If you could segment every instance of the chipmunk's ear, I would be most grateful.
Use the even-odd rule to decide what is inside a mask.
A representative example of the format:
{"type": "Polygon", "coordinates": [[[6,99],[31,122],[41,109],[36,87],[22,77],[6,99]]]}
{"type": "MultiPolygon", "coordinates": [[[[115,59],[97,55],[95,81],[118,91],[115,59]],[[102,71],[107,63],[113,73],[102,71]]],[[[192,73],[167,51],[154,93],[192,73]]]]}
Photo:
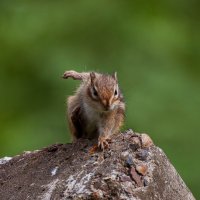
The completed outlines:
{"type": "Polygon", "coordinates": [[[91,83],[93,84],[96,77],[96,74],[93,72],[90,73],[91,83]]]}
{"type": "Polygon", "coordinates": [[[117,82],[117,72],[114,72],[112,76],[117,82]]]}

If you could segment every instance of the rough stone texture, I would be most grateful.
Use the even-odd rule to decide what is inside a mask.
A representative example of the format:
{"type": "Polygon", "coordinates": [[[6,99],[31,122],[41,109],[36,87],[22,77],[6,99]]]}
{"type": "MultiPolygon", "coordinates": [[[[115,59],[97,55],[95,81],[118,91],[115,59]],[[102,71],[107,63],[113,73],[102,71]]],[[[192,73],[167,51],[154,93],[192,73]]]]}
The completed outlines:
{"type": "Polygon", "coordinates": [[[82,199],[88,200],[93,199],[115,200],[119,199],[140,200],[191,200],[195,199],[183,181],[160,148],[154,146],[152,140],[145,134],[137,134],[130,130],[122,134],[113,137],[109,147],[103,152],[98,150],[94,145],[95,141],[84,140],[82,139],[73,144],[56,144],[38,151],[30,152],[24,152],[22,155],[16,156],[11,159],[7,157],[0,159],[0,199],[5,200],[19,200],[30,199],[55,200],[59,199],[64,200],[73,199],[77,200],[82,199]]]}

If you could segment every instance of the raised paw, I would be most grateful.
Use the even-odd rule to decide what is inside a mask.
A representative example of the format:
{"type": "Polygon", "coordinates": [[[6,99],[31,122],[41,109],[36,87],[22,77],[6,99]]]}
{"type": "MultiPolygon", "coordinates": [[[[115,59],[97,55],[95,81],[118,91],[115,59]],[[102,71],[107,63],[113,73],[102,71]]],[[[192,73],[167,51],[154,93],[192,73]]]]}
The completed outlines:
{"type": "Polygon", "coordinates": [[[75,80],[81,80],[82,78],[79,73],[75,72],[77,71],[69,70],[71,71],[67,71],[63,74],[62,78],[66,79],[69,78],[73,78],[75,80]]]}
{"type": "Polygon", "coordinates": [[[109,147],[109,143],[111,139],[108,137],[103,136],[99,136],[98,141],[98,147],[103,150],[109,147]]]}

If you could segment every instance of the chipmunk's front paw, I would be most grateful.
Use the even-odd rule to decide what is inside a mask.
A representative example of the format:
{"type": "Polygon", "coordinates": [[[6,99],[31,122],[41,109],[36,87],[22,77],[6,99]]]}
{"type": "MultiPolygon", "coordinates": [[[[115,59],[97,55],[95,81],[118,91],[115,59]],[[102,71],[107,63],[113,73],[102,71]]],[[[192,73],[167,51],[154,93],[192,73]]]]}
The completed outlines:
{"type": "Polygon", "coordinates": [[[108,148],[110,140],[112,140],[108,137],[103,136],[99,136],[98,141],[98,147],[103,150],[107,148],[108,148]]]}

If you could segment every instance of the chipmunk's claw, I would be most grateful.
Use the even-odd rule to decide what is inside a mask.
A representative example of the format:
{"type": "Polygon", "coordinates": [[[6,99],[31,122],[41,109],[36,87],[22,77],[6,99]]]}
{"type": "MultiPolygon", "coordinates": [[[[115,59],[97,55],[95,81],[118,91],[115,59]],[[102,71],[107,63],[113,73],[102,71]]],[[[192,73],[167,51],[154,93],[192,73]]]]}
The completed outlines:
{"type": "Polygon", "coordinates": [[[63,74],[62,78],[66,79],[73,76],[74,72],[75,71],[70,70],[72,71],[67,71],[63,74]]]}
{"type": "Polygon", "coordinates": [[[100,136],[98,140],[98,147],[103,150],[103,151],[109,147],[109,142],[112,140],[109,138],[104,136],[100,136]]]}

